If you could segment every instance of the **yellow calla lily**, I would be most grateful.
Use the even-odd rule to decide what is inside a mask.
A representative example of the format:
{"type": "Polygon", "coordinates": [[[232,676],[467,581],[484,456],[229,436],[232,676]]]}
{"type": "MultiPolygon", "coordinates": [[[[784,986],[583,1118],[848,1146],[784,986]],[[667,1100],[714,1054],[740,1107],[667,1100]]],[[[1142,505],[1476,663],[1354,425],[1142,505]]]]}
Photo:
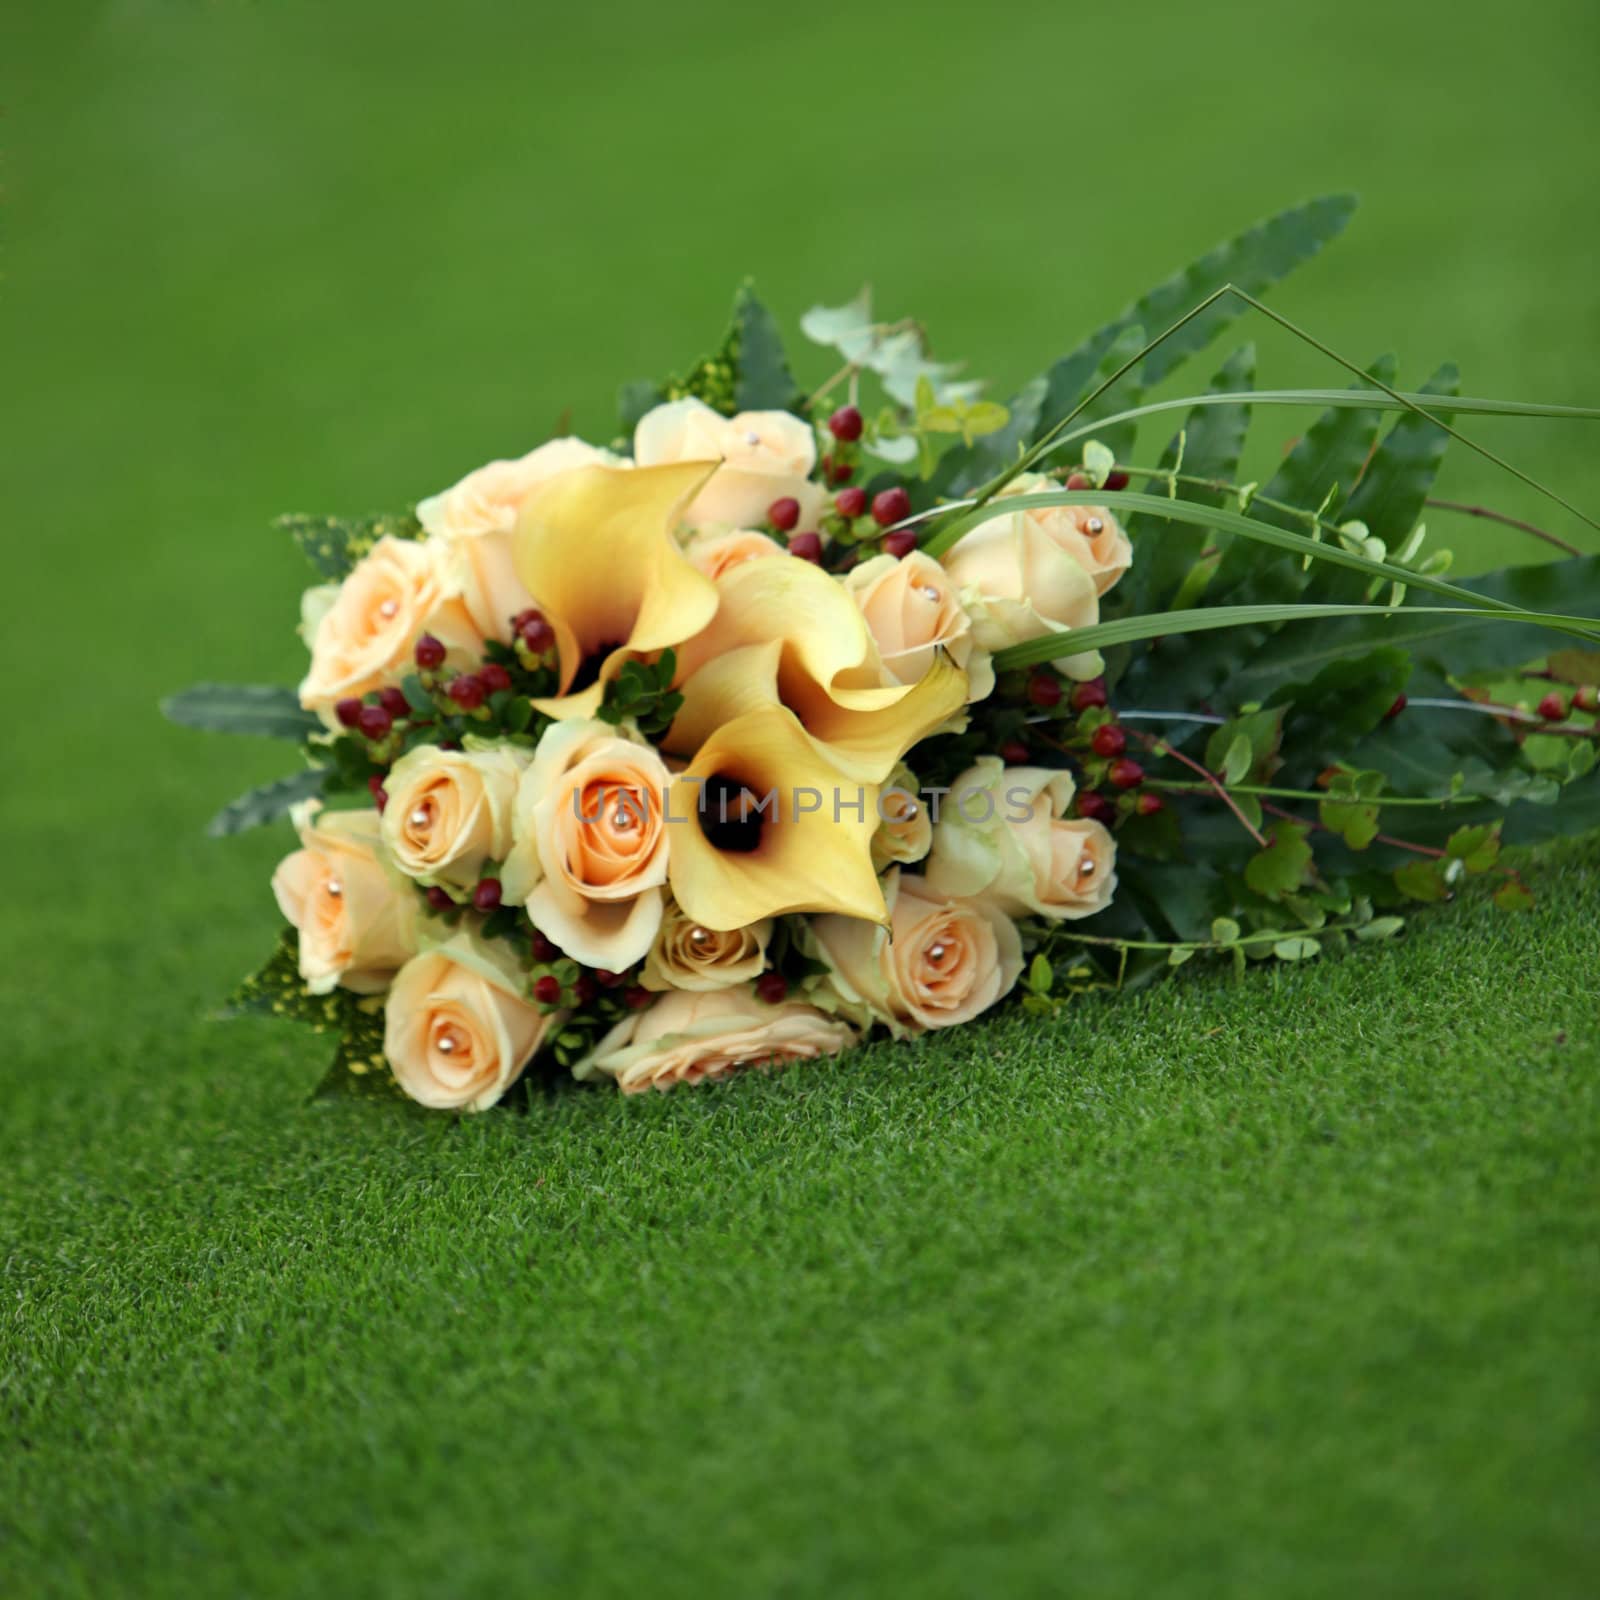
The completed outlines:
{"type": "Polygon", "coordinates": [[[686,916],[709,929],[725,932],[785,913],[828,912],[883,923],[888,914],[871,859],[871,840],[878,825],[876,784],[861,784],[829,763],[792,713],[778,704],[765,704],[726,721],[705,739],[671,789],[668,806],[671,890],[686,916]]]}
{"type": "Polygon", "coordinates": [[[788,708],[833,764],[858,781],[880,783],[912,746],[960,711],[966,700],[967,677],[942,650],[925,676],[912,686],[888,682],[872,637],[853,598],[835,578],[807,562],[784,556],[750,560],[726,572],[715,585],[720,604],[706,627],[679,647],[679,681],[685,704],[663,742],[666,749],[689,755],[712,729],[768,694],[788,708]]]}
{"type": "Polygon", "coordinates": [[[555,632],[560,663],[559,694],[536,702],[538,709],[558,719],[593,716],[603,698],[605,684],[629,657],[650,654],[680,643],[705,628],[719,606],[715,586],[682,555],[673,536],[684,511],[717,468],[716,462],[690,462],[629,470],[589,465],[564,472],[536,488],[522,507],[514,537],[514,561],[519,580],[536,599],[555,632]],[[586,666],[598,666],[594,681],[573,687],[586,666]]]}

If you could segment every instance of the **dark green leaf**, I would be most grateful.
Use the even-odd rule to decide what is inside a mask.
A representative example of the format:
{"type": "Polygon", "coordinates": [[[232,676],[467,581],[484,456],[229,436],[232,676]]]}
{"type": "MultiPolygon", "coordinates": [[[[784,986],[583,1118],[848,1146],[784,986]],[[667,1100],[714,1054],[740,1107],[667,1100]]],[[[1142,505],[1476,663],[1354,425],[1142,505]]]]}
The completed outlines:
{"type": "MultiPolygon", "coordinates": [[[[1207,544],[1208,530],[1172,522],[1153,513],[1140,512],[1131,517],[1127,528],[1134,547],[1134,562],[1123,585],[1131,611],[1144,611],[1170,604],[1207,544]]],[[[1250,409],[1244,404],[1197,408],[1188,415],[1182,435],[1182,473],[1225,484],[1235,479],[1249,425],[1250,409]]],[[[1211,381],[1210,392],[1249,390],[1254,380],[1255,345],[1245,344],[1211,381]]],[[[1228,490],[1180,483],[1176,498],[1211,506],[1222,504],[1228,490]]],[[[1159,465],[1172,470],[1179,461],[1179,438],[1174,437],[1164,452],[1159,465]]],[[[1151,483],[1146,492],[1153,495],[1164,492],[1159,484],[1151,483]]]]}
{"type": "Polygon", "coordinates": [[[790,409],[803,399],[789,369],[779,330],[772,315],[746,284],[740,288],[734,302],[733,326],[736,343],[736,372],[735,401],[740,411],[790,409]]]}
{"type": "MultiPolygon", "coordinates": [[[[1143,326],[1135,325],[1120,330],[1084,381],[1071,391],[1057,385],[1075,382],[1075,374],[1051,369],[1040,417],[1065,416],[1090,392],[1107,380],[1138,353],[1147,340],[1143,326]]],[[[1145,389],[1141,366],[1136,365],[1089,405],[1078,417],[1078,426],[1091,431],[1086,435],[1102,442],[1117,456],[1126,456],[1132,445],[1136,426],[1131,423],[1097,426],[1101,420],[1138,405],[1145,389]]]]}
{"type": "Polygon", "coordinates": [[[1290,895],[1310,881],[1314,854],[1307,839],[1308,827],[1297,823],[1281,822],[1272,837],[1267,848],[1252,857],[1245,868],[1245,881],[1252,891],[1270,900],[1278,900],[1290,895]]]}
{"type": "Polygon", "coordinates": [[[161,712],[174,723],[206,730],[301,740],[323,728],[319,718],[301,708],[296,690],[278,686],[200,684],[175,694],[162,702],[161,712]]]}
{"type": "Polygon", "coordinates": [[[327,774],[324,769],[310,768],[251,790],[232,801],[214,816],[205,829],[211,837],[227,836],[266,824],[287,813],[296,802],[321,794],[327,774]]]}

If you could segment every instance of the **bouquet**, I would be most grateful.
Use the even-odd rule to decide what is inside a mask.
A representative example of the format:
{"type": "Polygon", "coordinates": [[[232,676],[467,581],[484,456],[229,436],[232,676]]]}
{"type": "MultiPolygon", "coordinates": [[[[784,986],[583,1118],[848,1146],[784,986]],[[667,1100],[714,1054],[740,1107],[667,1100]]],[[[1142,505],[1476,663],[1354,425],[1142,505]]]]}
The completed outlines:
{"type": "Polygon", "coordinates": [[[440,1110],[483,1111],[535,1066],[640,1092],[842,1051],[877,1029],[901,1040],[969,1022],[1009,998],[1044,1016],[1094,988],[1139,983],[1196,959],[1302,961],[1399,932],[1404,910],[1485,875],[1507,911],[1532,899],[1501,845],[1600,822],[1595,743],[1600,643],[1600,562],[1531,524],[1431,497],[1443,451],[1464,413],[1597,416],[1600,412],[1462,398],[1453,367],[1404,393],[1390,357],[1357,368],[1344,390],[1257,390],[1250,344],[1227,356],[1205,390],[1174,401],[1144,395],[1248,311],[1293,328],[1255,297],[1341,230],[1352,202],[1333,196],[1293,209],[1234,239],[1140,300],[1002,405],[931,353],[918,323],[877,319],[868,297],[807,312],[799,326],[834,370],[808,393],[795,381],[774,319],[745,287],[722,345],[683,376],[624,388],[622,431],[606,445],[564,436],[483,466],[395,515],[283,519],[319,574],[300,615],[310,663],[298,688],[201,685],[166,703],[177,722],[295,741],[300,769],[231,803],[211,824],[221,834],[288,816],[299,840],[271,880],[286,927],[275,953],[228,1007],[303,1019],[338,1039],[327,1091],[398,1093],[440,1110]],[[1457,583],[1423,522],[1435,512],[1480,514],[1568,553],[1457,583]],[[1247,425],[1263,407],[1309,415],[1265,481],[1242,481],[1247,425]]]}

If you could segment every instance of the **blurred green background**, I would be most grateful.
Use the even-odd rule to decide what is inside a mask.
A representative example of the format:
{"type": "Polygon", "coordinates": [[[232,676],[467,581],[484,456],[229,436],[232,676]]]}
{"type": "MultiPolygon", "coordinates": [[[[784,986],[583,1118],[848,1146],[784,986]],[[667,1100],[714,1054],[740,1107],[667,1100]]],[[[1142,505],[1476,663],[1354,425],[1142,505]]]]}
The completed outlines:
{"type": "MultiPolygon", "coordinates": [[[[1599,14],[1592,0],[1489,4],[918,6],[355,4],[285,0],[11,0],[0,20],[7,237],[1,315],[8,690],[0,991],[11,1032],[0,1121],[7,1292],[0,1538],[37,1590],[173,1584],[182,1559],[199,1590],[485,1588],[516,1574],[568,1588],[704,1579],[744,1592],[891,1587],[926,1562],[927,1593],[1065,1586],[1074,1551],[1096,1593],[1292,1591],[1493,1592],[1486,1574],[1540,1571],[1544,1593],[1580,1592],[1581,1507],[1592,1504],[1593,1366],[1564,1364],[1593,1301],[1565,1299],[1593,1248],[1557,1129],[1593,1130],[1592,1073],[1530,1107],[1451,1017],[1535,979],[1542,939],[1571,963],[1539,993],[1540,1038],[1593,1036],[1593,855],[1566,857],[1546,920],[1440,945],[1470,989],[1407,949],[1385,982],[1416,996],[1438,1071],[1493,1110],[1452,1125],[1448,1100],[1394,1112],[1325,1192],[1252,1194],[1290,1220],[1240,1257],[1224,1133],[1236,1118],[1272,1142],[1292,1041],[1235,1091],[1185,1099],[1186,1037],[1281,995],[1321,1021],[1329,1053],[1408,1014],[1394,991],[1262,976],[1255,996],[1160,1002],[1112,1128],[1146,1126],[1153,1092],[1174,1144],[1112,1137],[1098,1157],[1140,1206],[1197,1139],[1211,1186],[1172,1195],[1216,1220],[1174,1255],[1158,1216],[1129,1247],[1168,1262],[1170,1300],[1131,1297],[1116,1250],[1025,1222],[1049,1182],[1025,1159],[1095,1101],[1009,1098],[1016,1140],[972,1106],[930,1118],[888,1057],[725,1101],[805,1208],[911,1219],[915,1184],[970,1172],[974,1218],[1018,1219],[992,1258],[947,1213],[925,1259],[902,1236],[826,1235],[842,1254],[819,1260],[803,1222],[772,1236],[745,1327],[710,1320],[715,1236],[666,1203],[689,1252],[659,1301],[626,1264],[655,1258],[591,1196],[624,1191],[664,1150],[691,1151],[710,1182],[759,1205],[764,1191],[715,1138],[718,1099],[628,1114],[587,1096],[561,1111],[561,1156],[515,1119],[467,1131],[301,1112],[321,1047],[258,1027],[216,1031],[196,1019],[269,942],[275,835],[210,845],[198,831],[222,800],[283,770],[283,751],[187,734],[156,720],[157,697],[194,680],[295,681],[301,559],[268,525],[277,512],[395,508],[571,423],[603,439],[620,381],[683,368],[720,334],[734,284],[747,273],[784,320],[871,280],[885,313],[914,314],[1003,394],[1168,272],[1270,211],[1334,188],[1362,196],[1351,231],[1272,302],[1357,361],[1395,348],[1408,384],[1454,358],[1466,393],[1595,404],[1599,14]],[[1339,1370],[1367,1332],[1326,1311],[1326,1284],[1265,1267],[1320,1256],[1346,1212],[1395,1217],[1369,1176],[1410,1149],[1419,1116],[1448,1144],[1466,1126],[1548,1131],[1502,1205],[1430,1186],[1427,1166],[1398,1172],[1406,1217],[1470,1216],[1500,1253],[1460,1247],[1457,1310],[1471,1327],[1480,1274],[1523,1273],[1524,1300],[1483,1313],[1515,1354],[1439,1436],[1403,1413],[1428,1343],[1339,1370]],[[609,1456],[560,1437],[560,1382],[613,1326],[607,1308],[726,1344],[676,1353],[705,1367],[704,1411],[678,1388],[680,1451],[634,1417],[643,1389],[583,1390],[609,1456]],[[933,1296],[890,1384],[869,1341],[785,1388],[734,1351],[834,1321],[885,1259],[933,1296]],[[1041,1288],[995,1277],[997,1259],[1039,1275],[1074,1260],[1071,1304],[1132,1305],[1135,1339],[993,1350],[976,1333],[1041,1288]],[[1072,1476],[1077,1435],[1025,1438],[1036,1361],[1129,1400],[1089,1478],[1072,1476]],[[605,1542],[579,1524],[634,1495],[700,1520],[662,1572],[659,1515],[605,1542]],[[741,1486],[758,1478],[777,1504],[794,1480],[787,1565],[737,1518],[741,1486]],[[506,1242],[560,1190],[549,1269],[519,1302],[505,1286],[541,1249],[506,1242]],[[864,1511],[882,1462],[851,1430],[900,1442],[896,1532],[864,1511]],[[1551,1469],[1544,1505],[1497,1522],[1482,1509],[1533,1460],[1551,1469]],[[1203,1403],[1155,1330],[1189,1291],[1203,1403]],[[1381,1430],[1394,1405],[1392,1475],[1341,1496],[1365,1457],[1355,1419],[1381,1430]],[[1335,1365],[1330,1412],[1272,1365],[1285,1347],[1335,1365]],[[451,1418],[544,1430],[509,1447],[520,1487],[451,1418]],[[1231,1446],[1262,1367],[1264,1390],[1296,1413],[1231,1446]],[[851,1403],[808,1438],[795,1415],[837,1382],[851,1403]],[[916,1458],[952,1474],[954,1501],[907,1491],[916,1458]],[[441,1337],[440,1371],[399,1365],[419,1327],[441,1337]],[[1251,1510],[1230,1523],[1205,1497],[1233,1472],[1251,1510]],[[1275,1543],[1271,1482],[1287,1471],[1297,1498],[1275,1543]],[[1208,1296],[1211,1252],[1235,1277],[1226,1316],[1208,1296]],[[1194,1451],[1165,1497],[1148,1476],[1170,1451],[1194,1451]],[[1157,1378],[1124,1364],[1144,1336],[1166,1353],[1157,1378]],[[1046,1537],[1062,1498],[1075,1505],[1072,1540],[1046,1537]],[[1441,1565],[1393,1566],[1415,1534],[1441,1565]],[[1277,1296],[1283,1306],[1236,1327],[1236,1306],[1277,1296]],[[530,1399],[538,1351],[556,1399],[530,1399]],[[627,1455],[667,1477],[630,1483],[627,1455]]],[[[1591,511],[1600,508],[1600,455],[1583,424],[1474,421],[1469,430],[1591,511]]],[[[1542,522],[1590,551],[1600,539],[1458,451],[1438,490],[1542,522]]],[[[1395,1224],[1362,1259],[1402,1301],[1438,1241],[1395,1224]]],[[[1267,384],[1343,383],[1317,356],[1248,323],[1267,384]]],[[[1432,532],[1475,566],[1531,554],[1511,533],[1439,519],[1432,532]]],[[[1061,1035],[1062,1056],[1106,1047],[1107,1011],[1061,1035]]],[[[1396,1104],[1378,1054],[1349,1105],[1396,1104]]],[[[670,1351],[631,1348],[637,1385],[661,1383],[670,1351]]],[[[939,1060],[988,1060],[982,1033],[939,1060]]]]}

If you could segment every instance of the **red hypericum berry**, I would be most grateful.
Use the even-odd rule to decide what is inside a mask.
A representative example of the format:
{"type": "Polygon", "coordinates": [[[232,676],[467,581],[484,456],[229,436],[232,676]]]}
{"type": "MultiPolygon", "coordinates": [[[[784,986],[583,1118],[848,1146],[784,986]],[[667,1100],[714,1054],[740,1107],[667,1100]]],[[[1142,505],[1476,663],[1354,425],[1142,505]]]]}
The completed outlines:
{"type": "Polygon", "coordinates": [[[1123,729],[1113,724],[1107,724],[1095,730],[1091,737],[1091,747],[1096,755],[1103,757],[1116,757],[1123,754],[1127,745],[1127,738],[1123,729]]]}
{"type": "Polygon", "coordinates": [[[778,972],[766,972],[759,977],[755,986],[758,997],[766,1003],[775,1005],[780,1003],[786,998],[788,990],[787,980],[778,972]]]}
{"type": "Polygon", "coordinates": [[[502,886],[500,880],[493,878],[485,878],[478,883],[473,892],[473,902],[475,909],[481,913],[488,914],[498,909],[502,902],[502,886]]]}
{"type": "Polygon", "coordinates": [[[1080,712],[1091,709],[1103,708],[1109,703],[1103,679],[1097,679],[1076,684],[1072,690],[1070,702],[1073,710],[1080,712]]]}
{"type": "Polygon", "coordinates": [[[573,986],[575,999],[580,1006],[591,1003],[599,992],[593,977],[586,973],[582,973],[575,981],[573,986]]]}
{"type": "Polygon", "coordinates": [[[891,530],[883,536],[882,544],[884,552],[898,559],[902,559],[916,549],[918,542],[918,535],[916,529],[905,528],[891,530]]]}
{"type": "Polygon", "coordinates": [[[1538,714],[1547,721],[1561,721],[1566,717],[1568,708],[1564,695],[1553,691],[1544,696],[1538,703],[1538,714]]]}
{"type": "Polygon", "coordinates": [[[1153,815],[1165,809],[1165,803],[1161,797],[1149,791],[1143,791],[1138,795],[1135,808],[1138,815],[1145,816],[1153,815]]]}
{"type": "Polygon", "coordinates": [[[440,640],[429,634],[422,634],[414,647],[414,657],[418,666],[425,670],[435,670],[443,664],[446,656],[446,648],[440,640]]]}
{"type": "Polygon", "coordinates": [[[375,784],[369,779],[369,784],[376,809],[381,816],[384,812],[388,802],[388,796],[386,788],[379,781],[375,784]]]}
{"type": "Polygon", "coordinates": [[[654,996],[649,990],[641,986],[636,985],[628,988],[623,995],[624,1002],[630,1009],[637,1010],[645,1009],[653,1002],[654,996]]]}
{"type": "Polygon", "coordinates": [[[842,485],[850,482],[855,475],[855,468],[853,464],[837,461],[830,455],[824,455],[822,462],[823,472],[826,480],[833,485],[842,485]]]}
{"type": "Polygon", "coordinates": [[[384,779],[383,775],[373,774],[367,780],[367,787],[375,799],[384,787],[384,779]]]}
{"type": "Polygon", "coordinates": [[[767,516],[770,524],[776,531],[785,532],[793,530],[798,524],[802,508],[797,498],[785,496],[775,501],[769,506],[767,516]]]}
{"type": "Polygon", "coordinates": [[[555,634],[553,628],[541,614],[534,613],[519,628],[518,635],[525,647],[535,655],[542,655],[555,645],[555,634]]]}
{"type": "Polygon", "coordinates": [[[614,988],[623,982],[623,975],[609,969],[595,969],[593,975],[598,984],[606,988],[614,988]]]}
{"type": "Polygon", "coordinates": [[[554,960],[559,954],[557,946],[538,930],[534,928],[530,937],[530,948],[533,958],[540,962],[548,962],[554,960]]]}
{"type": "Polygon", "coordinates": [[[863,416],[859,409],[853,405],[846,405],[836,410],[828,420],[828,428],[835,438],[843,442],[854,442],[861,437],[864,425],[863,416]]]}
{"type": "Polygon", "coordinates": [[[398,687],[386,687],[379,692],[380,704],[395,721],[409,717],[411,708],[403,692],[398,687]]]}
{"type": "Polygon", "coordinates": [[[372,740],[380,740],[386,737],[392,729],[394,718],[383,706],[364,706],[359,714],[358,725],[363,735],[372,740]]]}
{"type": "Polygon", "coordinates": [[[458,706],[469,711],[481,706],[486,696],[485,686],[480,678],[473,674],[467,673],[458,676],[451,680],[447,690],[449,696],[458,706]]]}
{"type": "Polygon", "coordinates": [[[1024,765],[1030,760],[1030,752],[1026,744],[1019,740],[1014,739],[1002,742],[998,752],[1002,760],[1009,765],[1024,765]]]}
{"type": "Polygon", "coordinates": [[[1076,799],[1078,814],[1082,817],[1108,824],[1112,821],[1115,815],[1115,807],[1105,796],[1095,792],[1080,793],[1076,799]]]}
{"type": "Polygon", "coordinates": [[[868,501],[865,491],[859,487],[849,487],[842,490],[835,498],[834,505],[839,515],[852,520],[860,517],[865,513],[868,501]]]}
{"type": "Polygon", "coordinates": [[[1086,473],[1075,471],[1068,475],[1065,481],[1065,487],[1070,491],[1081,492],[1092,488],[1092,481],[1086,473]]]}
{"type": "Polygon", "coordinates": [[[512,681],[510,674],[504,666],[496,662],[489,662],[478,668],[475,674],[490,693],[511,689],[512,681]]]}
{"type": "Polygon", "coordinates": [[[562,987],[560,981],[553,975],[546,974],[535,980],[532,990],[533,996],[537,1003],[548,1006],[556,1005],[561,1000],[562,987]]]}
{"type": "Polygon", "coordinates": [[[816,564],[820,564],[822,553],[822,542],[820,534],[813,530],[792,535],[788,542],[788,551],[791,555],[816,564]]]}
{"type": "Polygon", "coordinates": [[[438,886],[427,888],[426,897],[430,908],[441,913],[455,908],[455,902],[446,890],[438,886]]]}
{"type": "Polygon", "coordinates": [[[874,520],[882,527],[889,527],[903,520],[911,514],[912,507],[909,495],[903,487],[896,486],[879,492],[872,500],[871,511],[874,520]]]}
{"type": "Polygon", "coordinates": [[[1112,762],[1107,771],[1107,778],[1115,787],[1126,790],[1139,787],[1144,779],[1144,771],[1138,762],[1128,758],[1122,758],[1112,762]]]}
{"type": "Polygon", "coordinates": [[[1573,698],[1573,706],[1577,710],[1592,714],[1600,709],[1600,689],[1593,685],[1583,685],[1576,689],[1573,698]]]}
{"type": "Polygon", "coordinates": [[[1027,694],[1029,701],[1038,708],[1048,710],[1058,705],[1062,699],[1063,691],[1060,679],[1052,671],[1041,669],[1031,673],[1028,681],[1027,694]]]}
{"type": "Polygon", "coordinates": [[[1396,718],[1406,709],[1408,702],[1407,697],[1403,694],[1399,694],[1385,714],[1385,720],[1396,718]]]}
{"type": "Polygon", "coordinates": [[[1107,476],[1104,486],[1108,491],[1119,492],[1127,488],[1130,480],[1128,472],[1113,469],[1107,476]]]}
{"type": "Polygon", "coordinates": [[[364,707],[361,699],[354,697],[339,699],[335,706],[335,713],[338,721],[347,728],[357,728],[364,707]]]}

